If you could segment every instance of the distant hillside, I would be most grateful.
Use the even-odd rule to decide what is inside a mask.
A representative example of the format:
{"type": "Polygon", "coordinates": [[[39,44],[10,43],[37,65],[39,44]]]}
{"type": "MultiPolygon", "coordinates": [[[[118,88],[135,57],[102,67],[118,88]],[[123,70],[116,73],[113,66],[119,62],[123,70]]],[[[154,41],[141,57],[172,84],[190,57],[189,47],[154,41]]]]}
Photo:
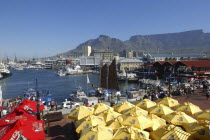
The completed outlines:
{"type": "Polygon", "coordinates": [[[159,50],[159,53],[171,53],[169,52],[178,53],[210,53],[210,33],[205,33],[201,30],[194,30],[190,31],[175,33],[160,34],[154,35],[137,35],[130,37],[130,39],[126,41],[122,41],[118,39],[109,37],[110,36],[100,35],[98,38],[89,40],[83,43],[76,47],[77,48],[59,55],[69,56],[72,55],[72,52],[80,54],[83,46],[88,46],[86,45],[92,46],[92,49],[105,49],[109,48],[114,52],[116,53],[121,51],[125,49],[139,51],[151,53],[157,53],[159,50]]]}

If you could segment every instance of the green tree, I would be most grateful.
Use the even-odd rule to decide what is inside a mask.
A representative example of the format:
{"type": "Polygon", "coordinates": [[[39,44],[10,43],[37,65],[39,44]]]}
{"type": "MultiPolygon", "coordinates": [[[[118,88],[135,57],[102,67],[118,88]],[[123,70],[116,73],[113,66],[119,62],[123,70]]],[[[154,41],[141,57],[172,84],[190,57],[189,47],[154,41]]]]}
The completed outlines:
{"type": "Polygon", "coordinates": [[[172,60],[171,56],[169,59],[168,57],[168,61],[172,61],[172,60]]]}

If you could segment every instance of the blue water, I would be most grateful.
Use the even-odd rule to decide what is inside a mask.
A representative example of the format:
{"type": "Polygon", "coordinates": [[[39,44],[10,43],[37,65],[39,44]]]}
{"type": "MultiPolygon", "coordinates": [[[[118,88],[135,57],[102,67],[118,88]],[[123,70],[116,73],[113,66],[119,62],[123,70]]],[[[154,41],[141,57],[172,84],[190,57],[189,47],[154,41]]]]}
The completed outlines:
{"type": "MultiPolygon", "coordinates": [[[[22,70],[20,71],[16,70],[12,70],[10,71],[14,74],[12,76],[5,78],[7,79],[0,80],[0,85],[2,86],[3,98],[6,99],[11,98],[15,98],[18,96],[23,96],[23,92],[30,88],[35,88],[36,82],[35,78],[36,79],[38,80],[38,89],[43,90],[47,90],[51,91],[53,99],[60,103],[66,99],[67,97],[68,99],[69,94],[79,89],[80,86],[86,93],[87,87],[87,75],[83,74],[84,75],[74,75],[64,76],[60,77],[56,75],[57,71],[53,70],[48,70],[42,69],[44,70],[22,70]]],[[[93,89],[91,85],[92,84],[99,86],[99,75],[95,74],[89,74],[90,84],[88,84],[88,90],[92,90],[93,89]]],[[[127,88],[130,87],[138,87],[138,84],[132,83],[128,83],[124,82],[119,84],[121,91],[121,93],[124,93],[127,88]]]]}

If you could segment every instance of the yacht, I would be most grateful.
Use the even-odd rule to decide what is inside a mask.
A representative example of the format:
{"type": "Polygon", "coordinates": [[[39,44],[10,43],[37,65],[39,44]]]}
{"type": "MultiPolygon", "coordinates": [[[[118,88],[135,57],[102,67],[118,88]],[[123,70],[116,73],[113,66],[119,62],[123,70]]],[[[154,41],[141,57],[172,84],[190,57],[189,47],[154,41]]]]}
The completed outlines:
{"type": "Polygon", "coordinates": [[[78,65],[73,68],[69,68],[71,67],[66,68],[66,74],[69,75],[82,74],[83,74],[83,71],[79,65],[78,65]]]}
{"type": "Polygon", "coordinates": [[[120,72],[118,75],[118,80],[121,81],[126,81],[127,79],[126,73],[124,69],[121,74],[120,72]]]}
{"type": "Polygon", "coordinates": [[[17,70],[23,70],[25,69],[21,66],[18,66],[14,69],[17,70]]]}
{"type": "Polygon", "coordinates": [[[129,82],[138,82],[138,78],[136,74],[134,73],[126,73],[124,69],[121,74],[120,72],[118,75],[118,80],[121,81],[126,81],[127,80],[129,82]]]}
{"type": "Polygon", "coordinates": [[[0,73],[3,77],[4,78],[11,75],[11,72],[6,68],[8,67],[4,66],[6,65],[0,62],[0,73]]]}
{"type": "Polygon", "coordinates": [[[57,76],[65,76],[66,74],[64,71],[60,70],[59,70],[57,74],[59,75],[57,76]]]}

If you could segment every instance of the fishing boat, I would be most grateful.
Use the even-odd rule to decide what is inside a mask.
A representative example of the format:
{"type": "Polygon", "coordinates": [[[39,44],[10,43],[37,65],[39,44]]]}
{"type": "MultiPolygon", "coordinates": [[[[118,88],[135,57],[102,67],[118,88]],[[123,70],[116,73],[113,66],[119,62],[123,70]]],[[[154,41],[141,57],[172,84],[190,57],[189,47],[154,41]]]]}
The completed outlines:
{"type": "Polygon", "coordinates": [[[118,75],[118,80],[121,81],[135,82],[138,82],[138,78],[136,74],[134,73],[126,73],[124,69],[121,74],[120,72],[118,75]]]}
{"type": "Polygon", "coordinates": [[[120,91],[119,88],[117,75],[116,66],[116,60],[114,59],[110,65],[106,64],[101,67],[100,78],[100,87],[94,87],[96,91],[97,95],[100,99],[101,100],[103,100],[103,98],[106,92],[110,92],[107,94],[111,94],[111,99],[110,103],[112,103],[109,105],[113,106],[114,105],[116,101],[115,99],[115,95],[117,95],[118,95],[120,91]],[[115,93],[118,91],[119,91],[118,94],[115,93]]]}
{"type": "Polygon", "coordinates": [[[83,74],[83,71],[79,65],[75,66],[74,68],[68,67],[67,66],[65,73],[66,71],[66,75],[72,75],[83,74]]]}
{"type": "Polygon", "coordinates": [[[59,75],[57,76],[65,76],[66,74],[64,71],[60,70],[59,70],[57,74],[59,75]]]}
{"type": "Polygon", "coordinates": [[[3,77],[3,78],[7,77],[11,75],[11,73],[7,68],[4,63],[0,62],[0,73],[3,77]]]}
{"type": "Polygon", "coordinates": [[[87,98],[87,96],[84,91],[83,91],[80,89],[78,90],[72,94],[70,94],[70,100],[75,101],[73,100],[79,101],[83,101],[84,98],[87,98]]]}

